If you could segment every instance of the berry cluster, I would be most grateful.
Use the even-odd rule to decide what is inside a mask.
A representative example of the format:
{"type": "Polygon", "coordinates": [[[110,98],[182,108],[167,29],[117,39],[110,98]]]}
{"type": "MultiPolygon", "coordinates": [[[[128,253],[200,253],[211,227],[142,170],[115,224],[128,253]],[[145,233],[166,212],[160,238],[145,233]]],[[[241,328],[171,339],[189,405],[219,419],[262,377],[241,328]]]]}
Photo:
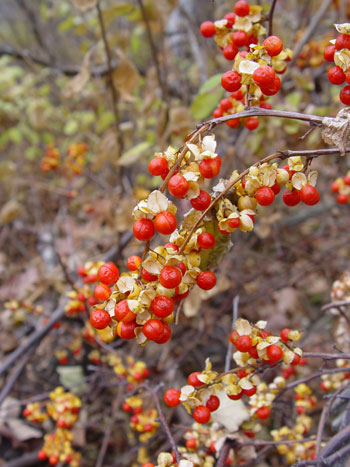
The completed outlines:
{"type": "Polygon", "coordinates": [[[139,385],[144,383],[144,381],[148,378],[150,373],[145,362],[141,361],[135,361],[133,357],[129,355],[127,355],[124,362],[122,358],[115,354],[108,354],[105,359],[110,367],[111,366],[116,374],[118,375],[118,379],[127,381],[127,390],[132,390],[139,385]]]}
{"type": "Polygon", "coordinates": [[[130,414],[130,428],[140,434],[139,439],[141,443],[145,442],[154,435],[157,430],[159,426],[158,418],[158,414],[157,410],[153,409],[144,409],[145,402],[143,398],[139,395],[135,395],[127,398],[122,406],[122,410],[130,414]]]}
{"type": "MultiPolygon", "coordinates": [[[[225,58],[233,62],[232,70],[226,72],[222,77],[221,83],[224,89],[231,93],[230,97],[222,100],[219,106],[213,113],[214,118],[220,117],[224,115],[234,114],[243,110],[245,104],[271,109],[271,105],[265,102],[265,97],[274,95],[278,92],[281,86],[280,78],[275,73],[282,74],[286,71],[286,63],[292,59],[292,52],[288,49],[283,50],[282,40],[276,36],[266,36],[266,30],[262,24],[263,19],[261,6],[251,6],[245,1],[238,1],[234,7],[234,12],[229,12],[223,19],[213,23],[209,21],[202,23],[200,30],[204,37],[215,37],[216,42],[223,52],[225,58]],[[265,35],[266,38],[260,43],[260,37],[265,35]],[[246,50],[240,51],[243,46],[246,50]]],[[[256,117],[244,119],[243,123],[250,131],[258,128],[258,121],[256,117]]],[[[239,125],[239,118],[226,123],[233,129],[239,125]]]]}
{"type": "Polygon", "coordinates": [[[326,392],[334,390],[337,390],[347,383],[350,378],[350,366],[348,362],[342,359],[337,359],[336,364],[337,368],[344,368],[344,372],[337,373],[333,374],[326,374],[321,376],[322,380],[320,384],[321,389],[326,392]]]}
{"type": "Polygon", "coordinates": [[[26,320],[28,315],[31,314],[34,316],[40,316],[43,312],[43,307],[40,305],[36,305],[28,301],[10,300],[4,303],[4,314],[6,309],[11,316],[11,320],[15,326],[23,324],[26,320]]]}
{"type": "Polygon", "coordinates": [[[45,435],[44,440],[44,445],[38,454],[38,458],[42,461],[48,459],[49,465],[57,465],[59,462],[69,464],[70,467],[79,467],[81,455],[75,451],[72,447],[73,436],[70,430],[77,421],[81,405],[80,399],[72,393],[67,392],[61,387],[57,387],[54,391],[50,393],[50,402],[46,404],[46,412],[41,412],[42,406],[38,403],[29,404],[23,412],[23,415],[29,420],[42,423],[49,417],[56,423],[57,430],[53,433],[45,435]]]}
{"type": "Polygon", "coordinates": [[[338,204],[349,204],[350,202],[350,171],[348,171],[346,175],[342,178],[340,177],[338,178],[332,183],[331,188],[332,192],[337,194],[337,196],[336,200],[338,204]]]}
{"type": "Polygon", "coordinates": [[[339,33],[338,37],[335,39],[330,41],[331,44],[326,47],[324,51],[324,59],[328,62],[334,62],[334,65],[328,71],[328,78],[330,82],[335,85],[341,85],[346,81],[348,84],[340,91],[339,96],[341,102],[346,105],[350,105],[350,69],[349,65],[350,35],[350,24],[348,23],[334,25],[339,33]]]}
{"type": "Polygon", "coordinates": [[[59,167],[68,179],[75,175],[81,175],[83,169],[86,163],[86,153],[88,148],[85,143],[72,143],[67,150],[67,157],[61,162],[60,152],[58,148],[55,148],[53,142],[47,146],[44,156],[41,161],[41,170],[44,172],[56,171],[59,167]]]}
{"type": "Polygon", "coordinates": [[[86,304],[93,306],[97,304],[98,300],[94,297],[92,295],[90,288],[86,285],[82,288],[77,288],[66,293],[66,295],[69,299],[65,307],[65,309],[67,316],[71,316],[75,317],[80,313],[87,311],[86,304]]]}
{"type": "MultiPolygon", "coordinates": [[[[327,35],[323,37],[319,37],[316,39],[311,39],[303,48],[296,61],[297,66],[302,69],[312,67],[312,68],[319,67],[324,64],[324,49],[328,46],[331,38],[328,32],[327,35]]],[[[299,31],[296,36],[295,40],[298,42],[304,34],[304,31],[299,31]]]]}
{"type": "MultiPolygon", "coordinates": [[[[220,399],[218,395],[222,390],[230,400],[240,400],[244,394],[250,398],[256,394],[260,381],[255,370],[263,365],[275,365],[278,361],[296,365],[299,361],[302,352],[300,348],[294,348],[292,343],[298,341],[301,336],[299,332],[288,329],[283,329],[280,336],[272,336],[269,332],[264,330],[266,322],[260,321],[254,325],[243,319],[238,319],[235,325],[235,329],[229,338],[238,351],[233,354],[233,358],[238,366],[237,370],[222,375],[212,370],[211,362],[207,358],[205,371],[191,373],[188,377],[188,384],[179,390],[171,388],[164,393],[164,401],[168,406],[177,407],[181,402],[197,423],[206,424],[211,420],[211,412],[215,412],[220,407],[220,399]]],[[[283,377],[275,380],[270,387],[261,386],[261,391],[251,404],[251,414],[261,419],[268,418],[270,406],[275,394],[285,385],[283,377]]]]}
{"type": "Polygon", "coordinates": [[[88,262],[78,268],[77,273],[83,280],[84,284],[93,283],[97,282],[98,280],[97,274],[99,269],[104,263],[103,261],[95,262],[90,261],[88,262]]]}
{"type": "Polygon", "coordinates": [[[299,415],[303,414],[310,410],[311,410],[315,407],[317,400],[312,394],[310,387],[303,383],[298,385],[295,389],[295,404],[296,410],[299,415]]]}

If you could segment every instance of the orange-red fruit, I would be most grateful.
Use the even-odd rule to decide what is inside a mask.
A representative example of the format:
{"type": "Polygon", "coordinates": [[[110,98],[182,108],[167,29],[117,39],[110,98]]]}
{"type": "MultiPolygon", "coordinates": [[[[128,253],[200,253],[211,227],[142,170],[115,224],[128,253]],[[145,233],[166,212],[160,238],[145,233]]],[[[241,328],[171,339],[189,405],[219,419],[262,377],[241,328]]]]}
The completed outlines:
{"type": "Polygon", "coordinates": [[[185,177],[180,174],[176,174],[171,177],[168,183],[168,187],[169,193],[175,197],[179,198],[183,198],[187,193],[189,189],[189,184],[185,177]]]}
{"type": "Polygon", "coordinates": [[[236,15],[232,12],[228,12],[224,17],[227,21],[226,27],[228,28],[232,28],[233,24],[234,24],[236,19],[236,15]]]}
{"type": "Polygon", "coordinates": [[[175,228],[176,230],[177,224],[176,217],[171,213],[167,211],[158,214],[157,215],[154,220],[154,224],[157,231],[161,234],[165,235],[169,235],[174,232],[175,228]]]}
{"type": "Polygon", "coordinates": [[[290,190],[286,190],[283,195],[283,202],[288,206],[296,206],[300,201],[300,195],[299,190],[295,190],[291,191],[290,190]]]}
{"type": "Polygon", "coordinates": [[[311,185],[305,185],[300,191],[300,200],[306,204],[309,205],[313,205],[317,204],[320,200],[320,195],[317,189],[311,185]]]}
{"type": "Polygon", "coordinates": [[[158,296],[152,301],[151,305],[151,309],[154,314],[158,317],[160,318],[164,318],[168,316],[173,312],[174,306],[174,302],[172,299],[165,296],[158,296]]]}
{"type": "Polygon", "coordinates": [[[290,328],[285,328],[281,331],[280,335],[281,339],[285,342],[289,342],[288,335],[291,330],[290,328]]]}
{"type": "Polygon", "coordinates": [[[45,451],[44,450],[40,450],[38,453],[38,459],[41,461],[43,461],[47,459],[47,455],[45,451]]]}
{"type": "Polygon", "coordinates": [[[205,290],[209,290],[213,288],[216,284],[216,276],[213,272],[209,271],[203,271],[198,274],[197,279],[197,284],[201,289],[205,290]]]}
{"type": "Polygon", "coordinates": [[[342,103],[348,106],[350,105],[350,86],[348,85],[341,90],[339,96],[342,103]]]}
{"type": "Polygon", "coordinates": [[[215,36],[215,24],[210,21],[206,21],[202,23],[200,27],[200,32],[202,36],[208,38],[213,36],[214,34],[215,36]]]}
{"type": "Polygon", "coordinates": [[[136,317],[136,316],[129,307],[128,304],[127,300],[123,300],[121,301],[115,305],[114,314],[115,312],[115,318],[119,321],[128,322],[133,321],[136,317]]]}
{"type": "Polygon", "coordinates": [[[217,396],[213,395],[211,395],[208,400],[206,404],[206,408],[207,406],[211,412],[217,410],[220,405],[220,400],[217,396]]]}
{"type": "Polygon", "coordinates": [[[198,235],[197,241],[200,247],[204,249],[210,249],[214,247],[215,243],[215,239],[214,235],[208,232],[201,233],[203,234],[198,235]]]}
{"type": "Polygon", "coordinates": [[[208,192],[201,190],[200,189],[200,194],[195,198],[191,199],[191,204],[193,208],[199,211],[203,211],[209,207],[211,201],[211,197],[208,192]]]}
{"type": "Polygon", "coordinates": [[[279,361],[282,357],[283,356],[283,352],[281,348],[278,346],[273,344],[268,347],[267,348],[267,355],[270,361],[273,362],[279,361]]]}
{"type": "Polygon", "coordinates": [[[257,117],[250,117],[246,120],[245,125],[245,127],[249,130],[251,131],[257,129],[259,125],[259,121],[257,117]]]}
{"type": "Polygon", "coordinates": [[[338,195],[336,200],[338,204],[347,204],[348,200],[348,195],[346,194],[340,194],[338,195]]]}
{"type": "Polygon", "coordinates": [[[186,441],[186,448],[190,450],[194,450],[196,447],[197,443],[195,438],[191,438],[187,440],[186,441]]]}
{"type": "Polygon", "coordinates": [[[283,46],[282,42],[280,38],[276,36],[269,36],[264,40],[263,45],[266,49],[267,53],[271,56],[276,56],[280,54],[283,48],[283,46]]]}
{"type": "Polygon", "coordinates": [[[272,67],[267,65],[263,65],[265,66],[261,66],[254,71],[253,75],[253,79],[255,83],[262,87],[267,87],[271,85],[274,81],[276,76],[276,74],[272,67]]]}
{"type": "Polygon", "coordinates": [[[333,45],[329,45],[325,48],[324,53],[324,58],[326,61],[333,62],[334,60],[335,46],[333,45]]]}
{"type": "Polygon", "coordinates": [[[107,300],[110,296],[111,294],[111,290],[109,286],[105,284],[98,284],[95,289],[94,291],[94,295],[98,300],[103,301],[107,300]]]}
{"type": "Polygon", "coordinates": [[[193,386],[195,387],[199,387],[203,385],[204,383],[199,380],[198,377],[201,373],[202,372],[192,372],[188,377],[188,384],[193,386]]]}
{"type": "Polygon", "coordinates": [[[179,390],[172,388],[166,391],[164,395],[164,401],[167,406],[171,407],[175,407],[179,405],[180,404],[180,400],[179,400],[181,393],[179,390]]]}
{"type": "Polygon", "coordinates": [[[132,321],[128,322],[119,322],[116,328],[114,329],[116,329],[115,333],[120,337],[127,340],[132,339],[136,336],[135,335],[134,331],[137,326],[136,321],[132,321]]]}
{"type": "Polygon", "coordinates": [[[141,257],[135,255],[128,257],[126,264],[127,268],[131,271],[135,271],[138,270],[140,265],[142,261],[141,257]]]}
{"type": "Polygon", "coordinates": [[[257,389],[257,388],[258,387],[254,386],[250,389],[243,389],[243,393],[249,397],[250,397],[256,393],[257,389]]]}
{"type": "Polygon", "coordinates": [[[161,321],[157,319],[150,319],[143,325],[142,330],[147,339],[154,340],[160,339],[162,337],[164,329],[164,323],[161,321]]]}
{"type": "MultiPolygon", "coordinates": [[[[234,45],[238,47],[241,47],[247,44],[248,38],[248,36],[246,32],[240,30],[233,32],[232,38],[234,45]]],[[[240,52],[240,56],[244,57],[244,56],[248,54],[244,52],[240,52]]]]}
{"type": "Polygon", "coordinates": [[[233,105],[230,99],[226,98],[220,101],[220,109],[222,109],[224,111],[228,111],[233,105]]]}
{"type": "Polygon", "coordinates": [[[153,464],[149,462],[146,463],[141,466],[144,467],[154,467],[154,464],[153,464]]]}
{"type": "Polygon", "coordinates": [[[161,157],[156,157],[150,161],[148,168],[150,173],[155,176],[160,176],[168,173],[169,169],[168,168],[168,163],[166,159],[161,157]]]}
{"type": "Polygon", "coordinates": [[[142,268],[142,276],[141,274],[142,279],[146,281],[147,282],[152,282],[157,280],[159,276],[149,273],[146,269],[142,268]]]}
{"type": "Polygon", "coordinates": [[[243,394],[243,389],[241,392],[235,395],[228,395],[228,397],[232,400],[237,400],[241,399],[244,393],[243,394]]]}
{"type": "Polygon", "coordinates": [[[274,192],[271,188],[266,186],[262,186],[261,188],[260,186],[256,192],[255,197],[258,203],[263,206],[267,206],[273,203],[275,196],[274,192]]]}
{"type": "Polygon", "coordinates": [[[110,285],[116,283],[119,278],[119,271],[116,265],[112,262],[108,262],[103,265],[102,265],[98,271],[97,276],[99,281],[105,284],[106,284],[110,285]]]}
{"type": "Polygon", "coordinates": [[[237,1],[234,7],[234,11],[236,15],[241,17],[246,16],[248,15],[250,11],[250,7],[248,2],[244,0],[241,0],[237,1]]]}
{"type": "Polygon", "coordinates": [[[270,414],[270,409],[267,407],[260,407],[256,412],[256,414],[259,419],[265,419],[269,418],[270,414]]]}
{"type": "Polygon", "coordinates": [[[223,53],[224,57],[228,60],[234,60],[238,52],[238,48],[233,44],[229,44],[224,48],[223,53]]]}
{"type": "Polygon", "coordinates": [[[239,126],[240,120],[238,119],[233,119],[228,121],[227,120],[226,125],[229,126],[231,128],[235,128],[239,126]]]}
{"type": "Polygon", "coordinates": [[[201,424],[205,424],[209,422],[211,414],[210,410],[205,406],[201,405],[195,408],[193,412],[193,417],[196,422],[201,424]]]}
{"type": "Polygon", "coordinates": [[[344,83],[345,79],[345,75],[342,69],[338,66],[333,66],[328,72],[328,78],[331,83],[336,85],[340,85],[344,83]]]}
{"type": "Polygon", "coordinates": [[[152,220],[145,218],[141,218],[134,223],[133,228],[133,233],[136,239],[140,240],[141,241],[148,241],[152,239],[155,233],[155,228],[153,223],[152,220]]]}
{"type": "Polygon", "coordinates": [[[217,156],[213,159],[206,159],[202,160],[199,164],[199,169],[200,173],[204,178],[208,178],[210,179],[216,177],[220,171],[222,162],[220,156],[217,156]]]}
{"type": "Polygon", "coordinates": [[[167,342],[170,339],[171,335],[171,328],[165,323],[164,322],[164,327],[162,335],[159,338],[155,339],[155,342],[159,344],[163,344],[167,342]]]}
{"type": "Polygon", "coordinates": [[[97,329],[103,329],[107,327],[111,320],[111,318],[109,314],[106,310],[100,309],[95,309],[91,312],[89,320],[92,326],[97,329]]]}
{"type": "Polygon", "coordinates": [[[177,287],[181,282],[182,280],[182,275],[181,271],[177,268],[172,266],[165,266],[161,271],[159,276],[159,280],[162,286],[169,289],[177,287]]]}
{"type": "Polygon", "coordinates": [[[229,218],[227,221],[228,226],[231,228],[238,228],[240,226],[241,222],[239,217],[235,217],[237,218],[229,218]]]}
{"type": "Polygon", "coordinates": [[[350,185],[350,176],[345,176],[343,180],[345,181],[343,182],[347,185],[350,185]]]}
{"type": "Polygon", "coordinates": [[[234,344],[239,351],[244,352],[248,352],[249,350],[252,346],[252,341],[249,335],[241,335],[235,340],[234,344]]]}
{"type": "Polygon", "coordinates": [[[226,91],[231,92],[237,91],[241,86],[241,75],[235,71],[231,70],[229,70],[222,75],[221,82],[222,86],[226,91]]]}
{"type": "Polygon", "coordinates": [[[56,465],[59,461],[59,457],[57,456],[53,456],[55,455],[49,457],[49,464],[52,465],[56,465]]]}
{"type": "Polygon", "coordinates": [[[335,44],[336,49],[339,50],[346,48],[349,49],[350,47],[350,36],[347,34],[340,34],[337,38],[335,44]]]}
{"type": "Polygon", "coordinates": [[[275,183],[271,188],[275,195],[276,195],[280,192],[281,188],[281,186],[277,183],[275,183]]]}

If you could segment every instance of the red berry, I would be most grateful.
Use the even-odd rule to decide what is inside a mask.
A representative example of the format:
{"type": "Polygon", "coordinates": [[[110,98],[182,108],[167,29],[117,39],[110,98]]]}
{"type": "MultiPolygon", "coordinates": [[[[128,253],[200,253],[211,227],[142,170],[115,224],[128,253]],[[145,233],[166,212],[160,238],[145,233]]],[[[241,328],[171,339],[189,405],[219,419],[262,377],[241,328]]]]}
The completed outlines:
{"type": "Polygon", "coordinates": [[[214,178],[217,176],[220,171],[222,162],[220,156],[217,156],[213,159],[203,159],[199,164],[199,170],[201,175],[205,178],[210,178],[208,179],[214,178]]]}
{"type": "Polygon", "coordinates": [[[206,404],[206,407],[212,412],[216,410],[217,410],[220,405],[220,401],[218,397],[214,395],[211,395],[206,404]]]}
{"type": "Polygon", "coordinates": [[[234,11],[236,15],[243,17],[248,15],[250,11],[250,7],[248,2],[244,0],[240,0],[238,1],[237,1],[234,7],[234,11]]]}
{"type": "Polygon", "coordinates": [[[179,390],[175,389],[172,388],[167,390],[164,395],[164,401],[167,406],[171,407],[175,407],[179,405],[180,404],[180,400],[179,400],[181,393],[179,390]]]}
{"type": "Polygon", "coordinates": [[[334,60],[335,46],[333,45],[329,45],[325,48],[324,53],[324,58],[326,61],[333,62],[334,60]]]}
{"type": "Polygon", "coordinates": [[[128,258],[126,264],[127,268],[131,271],[135,271],[138,270],[140,265],[142,261],[141,257],[133,255],[128,258]]]}
{"type": "Polygon", "coordinates": [[[192,372],[188,377],[188,384],[193,386],[195,387],[199,387],[203,385],[204,383],[199,380],[198,377],[201,373],[202,372],[192,372]]]}
{"type": "Polygon", "coordinates": [[[169,193],[175,197],[180,198],[184,198],[184,197],[187,193],[189,189],[189,184],[185,177],[180,174],[176,174],[171,177],[168,183],[168,187],[169,193]]]}
{"type": "Polygon", "coordinates": [[[249,397],[255,394],[257,390],[256,386],[254,386],[250,389],[243,389],[243,393],[249,397]]]}
{"type": "Polygon", "coordinates": [[[156,157],[150,161],[148,168],[150,173],[155,176],[160,176],[164,174],[167,174],[169,170],[168,165],[168,163],[166,159],[162,157],[156,157]]]}
{"type": "Polygon", "coordinates": [[[257,117],[249,117],[246,121],[245,123],[245,127],[249,130],[255,130],[259,125],[259,121],[257,117]]]}
{"type": "Polygon", "coordinates": [[[234,60],[239,50],[238,49],[234,44],[229,44],[224,48],[223,53],[224,57],[228,60],[234,60]]]}
{"type": "Polygon", "coordinates": [[[232,106],[233,105],[230,99],[226,98],[220,101],[220,108],[224,111],[225,111],[229,110],[232,106]]]}
{"type": "Polygon", "coordinates": [[[350,185],[350,176],[348,175],[346,176],[345,176],[343,180],[345,181],[343,182],[347,185],[350,185]]]}
{"type": "Polygon", "coordinates": [[[323,380],[320,384],[321,389],[326,392],[330,390],[331,389],[327,387],[324,381],[323,380]]]}
{"type": "Polygon", "coordinates": [[[209,249],[214,247],[215,243],[215,238],[213,234],[207,232],[201,233],[203,234],[198,235],[197,241],[200,247],[204,249],[209,249]]]}
{"type": "Polygon", "coordinates": [[[283,352],[281,348],[278,346],[273,344],[268,347],[267,348],[267,355],[270,361],[274,362],[278,361],[282,358],[283,352]]]}
{"type": "Polygon", "coordinates": [[[269,36],[264,40],[263,45],[266,49],[267,53],[271,56],[276,56],[280,54],[283,48],[283,46],[282,42],[280,38],[276,36],[269,36]]]}
{"type": "Polygon", "coordinates": [[[270,414],[270,409],[267,407],[260,407],[256,412],[256,414],[259,419],[265,419],[269,418],[270,414]]]}
{"type": "Polygon", "coordinates": [[[142,268],[142,276],[141,274],[142,279],[146,281],[147,282],[153,282],[157,280],[159,276],[149,273],[146,269],[142,268]]]}
{"type": "Polygon", "coordinates": [[[212,116],[213,114],[213,118],[219,118],[223,116],[223,114],[222,110],[218,108],[219,109],[216,109],[214,110],[212,116]]]}
{"type": "Polygon", "coordinates": [[[109,286],[105,284],[98,284],[95,289],[94,291],[94,295],[98,300],[103,301],[107,300],[110,296],[111,294],[111,290],[109,286]]]}
{"type": "Polygon", "coordinates": [[[170,339],[171,335],[171,330],[169,326],[165,323],[163,323],[164,325],[163,333],[162,334],[159,338],[153,340],[159,344],[163,344],[167,342],[170,339]]]}
{"type": "Polygon", "coordinates": [[[338,204],[347,204],[348,200],[348,195],[346,194],[340,194],[338,195],[336,200],[338,204]]]}
{"type": "Polygon", "coordinates": [[[235,340],[234,344],[236,347],[238,351],[244,352],[248,352],[249,350],[252,346],[252,341],[249,335],[241,335],[235,340]]]}
{"type": "Polygon", "coordinates": [[[200,27],[200,32],[204,38],[205,37],[208,38],[213,36],[214,34],[215,36],[215,31],[216,31],[214,23],[210,21],[206,21],[202,23],[200,27]]]}
{"type": "Polygon", "coordinates": [[[127,340],[132,339],[135,337],[135,329],[137,326],[136,321],[132,321],[128,322],[119,322],[114,332],[120,337],[127,340]]]}
{"type": "Polygon", "coordinates": [[[228,28],[232,28],[233,24],[234,24],[236,19],[236,15],[232,12],[230,12],[224,16],[224,20],[225,18],[227,21],[226,27],[228,28]]]}
{"type": "Polygon", "coordinates": [[[164,248],[171,249],[177,252],[178,250],[179,252],[179,247],[176,245],[172,243],[168,243],[164,245],[164,248]]]}
{"type": "Polygon", "coordinates": [[[294,366],[299,364],[300,360],[301,357],[297,354],[295,354],[293,361],[292,360],[291,365],[293,365],[294,366]]]}
{"type": "Polygon", "coordinates": [[[267,87],[271,86],[274,82],[276,76],[275,72],[271,66],[265,65],[266,66],[261,66],[254,71],[253,75],[253,79],[257,85],[258,84],[261,87],[267,87]]]}
{"type": "Polygon", "coordinates": [[[223,74],[221,81],[222,86],[226,91],[231,92],[237,91],[241,86],[241,75],[235,71],[229,70],[223,74]]]}
{"type": "Polygon", "coordinates": [[[276,195],[280,192],[281,188],[281,186],[277,183],[275,183],[271,188],[275,195],[276,195]]]}
{"type": "Polygon", "coordinates": [[[293,190],[292,192],[288,190],[286,190],[283,195],[283,202],[288,206],[296,206],[300,201],[300,195],[299,190],[293,190]]]}
{"type": "Polygon", "coordinates": [[[158,296],[152,301],[151,305],[151,309],[154,314],[158,317],[160,318],[164,318],[168,316],[173,312],[174,306],[174,302],[172,299],[165,296],[158,296]]]}
{"type": "Polygon", "coordinates": [[[60,457],[56,456],[53,455],[49,457],[49,464],[51,465],[55,465],[59,462],[59,458],[60,457]]]}
{"type": "Polygon", "coordinates": [[[317,189],[311,185],[305,185],[300,191],[300,200],[306,204],[309,205],[313,205],[317,204],[320,200],[320,195],[317,189]]]}
{"type": "Polygon", "coordinates": [[[234,99],[239,100],[243,99],[244,95],[243,94],[242,89],[239,89],[239,90],[232,93],[231,92],[231,97],[234,99]]]}
{"type": "Polygon", "coordinates": [[[216,276],[213,272],[209,271],[203,271],[198,274],[197,279],[197,284],[201,289],[205,290],[209,290],[213,288],[216,284],[216,276]]]}
{"type": "Polygon", "coordinates": [[[285,328],[281,331],[280,335],[281,339],[285,342],[288,342],[289,340],[288,335],[291,330],[290,328],[285,328]]]}
{"type": "Polygon", "coordinates": [[[95,309],[91,312],[89,320],[92,326],[97,329],[103,329],[107,327],[111,320],[111,318],[109,314],[106,310],[100,309],[95,309]]]}
{"type": "Polygon", "coordinates": [[[347,83],[350,84],[350,70],[348,70],[345,76],[346,80],[347,83]]]}
{"type": "Polygon", "coordinates": [[[193,208],[199,211],[203,211],[207,209],[209,206],[211,201],[211,197],[208,192],[201,190],[200,189],[200,194],[195,198],[191,199],[191,204],[193,208]]]}
{"type": "Polygon", "coordinates": [[[119,279],[119,271],[116,265],[112,262],[108,262],[103,265],[102,265],[98,271],[97,276],[99,281],[103,283],[108,285],[113,284],[119,279]]]}
{"type": "Polygon", "coordinates": [[[274,95],[280,90],[281,84],[280,78],[277,76],[276,76],[273,83],[271,83],[271,85],[264,87],[266,86],[261,86],[260,88],[262,93],[267,96],[271,96],[274,95]]]}
{"type": "Polygon", "coordinates": [[[248,352],[252,358],[256,359],[260,358],[259,357],[256,346],[252,347],[248,350],[248,352]]]}
{"type": "Polygon", "coordinates": [[[350,86],[348,85],[347,85],[340,91],[340,95],[339,95],[341,102],[345,105],[349,106],[350,104],[350,86]]]}
{"type": "Polygon", "coordinates": [[[227,221],[228,226],[231,228],[238,228],[240,226],[241,222],[239,217],[235,217],[237,218],[229,218],[227,221]]]}
{"type": "Polygon", "coordinates": [[[241,399],[244,393],[243,392],[242,390],[241,392],[235,395],[228,395],[228,397],[232,400],[237,400],[241,399]]]}
{"type": "Polygon", "coordinates": [[[178,286],[181,282],[182,280],[182,275],[181,271],[177,268],[172,266],[165,266],[161,271],[159,276],[159,280],[162,286],[166,288],[174,288],[178,286]]]}
{"type": "Polygon", "coordinates": [[[235,344],[235,340],[239,337],[239,335],[237,331],[233,331],[230,335],[230,340],[233,345],[235,344]]]}
{"type": "Polygon", "coordinates": [[[255,197],[258,203],[262,206],[267,206],[273,203],[274,199],[275,199],[275,195],[273,191],[270,187],[264,186],[261,187],[260,186],[256,192],[255,197]]]}
{"type": "Polygon", "coordinates": [[[205,424],[209,422],[211,414],[210,410],[205,406],[201,405],[195,408],[193,412],[193,417],[196,422],[201,424],[205,424]]]}
{"type": "Polygon", "coordinates": [[[186,265],[182,262],[178,263],[176,266],[179,270],[180,268],[180,270],[183,276],[186,273],[187,269],[186,265]]]}
{"type": "Polygon", "coordinates": [[[164,329],[164,323],[161,321],[157,319],[150,319],[143,325],[142,330],[147,339],[154,340],[156,340],[162,337],[164,329]]]}
{"type": "Polygon", "coordinates": [[[337,37],[335,44],[336,49],[339,50],[346,48],[350,49],[350,36],[347,34],[342,34],[337,37]]]}
{"type": "Polygon", "coordinates": [[[115,312],[115,318],[119,321],[128,322],[133,321],[136,317],[135,312],[134,314],[130,308],[129,308],[127,300],[123,300],[121,301],[115,305],[114,314],[115,312]]]}
{"type": "Polygon", "coordinates": [[[167,211],[160,213],[155,217],[154,221],[154,225],[157,231],[161,234],[165,235],[169,235],[174,232],[175,228],[176,230],[177,224],[176,217],[171,213],[167,211]]]}
{"type": "Polygon", "coordinates": [[[197,442],[195,438],[191,438],[187,440],[186,439],[186,444],[185,444],[187,449],[192,450],[194,450],[196,448],[197,442]]]}
{"type": "Polygon", "coordinates": [[[226,122],[226,125],[230,127],[231,128],[235,128],[239,126],[240,120],[236,118],[237,119],[233,119],[226,122]]]}
{"type": "Polygon", "coordinates": [[[344,83],[345,79],[345,75],[342,69],[338,66],[333,66],[328,72],[328,78],[331,83],[336,85],[340,85],[344,83]]]}
{"type": "Polygon", "coordinates": [[[266,109],[270,110],[272,109],[272,105],[267,102],[262,102],[260,105],[260,107],[266,109]]]}
{"type": "Polygon", "coordinates": [[[43,461],[47,459],[47,455],[45,451],[44,450],[40,450],[38,453],[38,459],[41,461],[43,461]]]}
{"type": "Polygon", "coordinates": [[[141,218],[134,223],[133,228],[133,233],[136,239],[140,240],[141,241],[148,241],[152,239],[155,233],[155,228],[153,223],[152,220],[145,218],[141,218]]]}

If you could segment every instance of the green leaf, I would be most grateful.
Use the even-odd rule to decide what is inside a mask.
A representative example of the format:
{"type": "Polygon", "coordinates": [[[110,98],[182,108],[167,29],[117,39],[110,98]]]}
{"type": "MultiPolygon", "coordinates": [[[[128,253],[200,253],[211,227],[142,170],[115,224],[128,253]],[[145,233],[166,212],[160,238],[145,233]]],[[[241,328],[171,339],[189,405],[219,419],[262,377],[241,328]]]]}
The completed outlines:
{"type": "Polygon", "coordinates": [[[217,92],[213,93],[199,94],[194,100],[191,105],[190,109],[194,119],[200,120],[204,119],[210,115],[217,105],[223,96],[224,93],[224,89],[219,89],[217,92]]]}
{"type": "Polygon", "coordinates": [[[70,120],[68,120],[65,125],[63,131],[65,135],[71,135],[75,133],[78,129],[79,126],[77,121],[72,119],[70,120]]]}
{"type": "Polygon", "coordinates": [[[218,86],[221,84],[221,80],[222,74],[220,73],[212,76],[201,86],[198,92],[198,94],[203,94],[213,90],[218,86]]]}
{"type": "Polygon", "coordinates": [[[122,154],[117,163],[120,166],[128,166],[134,163],[139,160],[144,153],[146,151],[151,147],[151,143],[145,141],[138,144],[132,148],[122,154]]]}

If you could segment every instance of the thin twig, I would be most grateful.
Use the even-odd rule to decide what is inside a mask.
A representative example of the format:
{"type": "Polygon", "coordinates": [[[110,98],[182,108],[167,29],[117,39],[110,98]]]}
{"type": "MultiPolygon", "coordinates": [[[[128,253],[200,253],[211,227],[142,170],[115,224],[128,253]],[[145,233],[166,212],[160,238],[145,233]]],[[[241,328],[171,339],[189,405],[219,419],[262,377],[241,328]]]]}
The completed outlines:
{"type": "Polygon", "coordinates": [[[339,308],[345,306],[349,306],[350,308],[350,302],[349,300],[345,300],[343,301],[338,301],[332,302],[323,306],[321,309],[322,312],[326,311],[329,309],[335,308],[339,308]]]}
{"type": "MultiPolygon", "coordinates": [[[[236,295],[233,300],[233,316],[232,320],[231,333],[232,331],[233,333],[235,324],[238,318],[238,311],[239,299],[240,299],[239,295],[236,295]]],[[[231,340],[229,340],[226,356],[225,361],[225,370],[223,371],[228,372],[230,369],[230,365],[232,357],[233,347],[231,340]]]]}
{"type": "Polygon", "coordinates": [[[269,13],[268,17],[269,27],[268,34],[270,37],[273,33],[273,17],[275,8],[277,1],[278,0],[272,0],[272,2],[269,13]]]}

